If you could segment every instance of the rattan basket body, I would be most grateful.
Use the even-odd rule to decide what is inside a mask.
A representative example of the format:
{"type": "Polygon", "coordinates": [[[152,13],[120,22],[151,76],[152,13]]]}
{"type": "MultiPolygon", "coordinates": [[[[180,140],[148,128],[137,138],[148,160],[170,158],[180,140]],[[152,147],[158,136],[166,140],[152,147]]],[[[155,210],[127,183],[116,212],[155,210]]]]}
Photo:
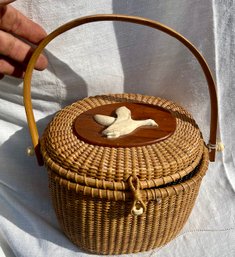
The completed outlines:
{"type": "Polygon", "coordinates": [[[93,253],[110,254],[115,254],[145,251],[165,244],[177,235],[188,218],[194,204],[202,178],[206,172],[208,160],[208,151],[205,147],[200,132],[189,114],[184,110],[172,102],[157,98],[139,95],[125,95],[98,96],[85,99],[65,108],[58,113],[45,131],[41,141],[41,151],[48,170],[52,200],[59,221],[66,235],[78,246],[93,253]],[[85,142],[77,137],[73,129],[75,118],[84,112],[97,106],[104,105],[121,101],[140,102],[151,105],[163,106],[173,112],[177,120],[177,127],[175,133],[167,139],[153,144],[134,147],[111,147],[95,145],[85,142]],[[145,211],[142,215],[132,215],[133,205],[136,201],[143,202],[145,211]],[[130,178],[138,178],[138,186],[134,183],[130,183],[130,178]]]}
{"type": "Polygon", "coordinates": [[[129,192],[123,193],[123,200],[117,200],[112,197],[113,192],[105,192],[107,197],[92,196],[92,188],[86,188],[73,182],[69,182],[56,174],[48,167],[49,180],[53,205],[55,209],[58,220],[64,232],[71,241],[86,251],[102,254],[114,254],[131,253],[151,250],[153,248],[162,246],[175,238],[182,228],[189,216],[194,205],[202,179],[207,169],[208,154],[206,149],[202,161],[195,170],[196,174],[191,178],[186,178],[185,181],[178,184],[151,190],[145,192],[146,212],[140,216],[132,216],[131,211],[133,201],[129,192]],[[86,190],[89,192],[84,194],[86,190]]]}
{"type": "MultiPolygon", "coordinates": [[[[202,179],[206,172],[209,159],[214,161],[217,117],[217,101],[214,82],[209,69],[203,58],[194,47],[187,40],[177,33],[159,23],[141,18],[118,15],[98,15],[79,19],[65,25],[54,31],[41,43],[32,56],[26,72],[24,93],[26,110],[32,139],[39,163],[44,162],[47,168],[52,201],[59,222],[64,232],[70,240],[81,248],[92,253],[107,254],[118,254],[145,251],[164,245],[175,237],[183,227],[194,205],[202,179]],[[159,29],[175,37],[187,46],[197,58],[202,67],[208,82],[211,99],[212,114],[211,121],[210,148],[206,147],[199,129],[193,118],[184,108],[172,102],[158,97],[135,94],[120,94],[89,97],[72,104],[57,113],[46,129],[40,141],[33,116],[30,95],[30,87],[31,77],[34,65],[43,48],[56,36],[71,28],[85,23],[102,20],[117,20],[133,22],[159,29]],[[171,119],[173,130],[169,132],[169,125],[165,129],[169,134],[162,134],[158,140],[139,142],[138,135],[142,135],[141,129],[118,140],[108,141],[91,140],[83,137],[79,134],[75,125],[78,118],[84,115],[90,116],[90,111],[110,108],[116,106],[124,105],[139,109],[152,108],[153,112],[164,113],[171,119]]],[[[78,128],[84,125],[81,118],[78,128]]]]}

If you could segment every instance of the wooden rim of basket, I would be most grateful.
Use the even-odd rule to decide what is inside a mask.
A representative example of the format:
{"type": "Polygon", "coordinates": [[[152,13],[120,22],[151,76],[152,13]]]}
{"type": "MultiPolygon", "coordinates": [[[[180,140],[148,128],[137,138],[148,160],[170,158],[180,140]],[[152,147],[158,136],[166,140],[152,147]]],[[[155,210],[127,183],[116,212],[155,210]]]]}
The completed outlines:
{"type": "MultiPolygon", "coordinates": [[[[88,177],[83,175],[79,175],[79,174],[64,168],[54,161],[51,158],[46,151],[42,151],[45,164],[51,170],[62,178],[68,181],[77,183],[77,184],[94,188],[101,189],[116,190],[123,191],[128,190],[129,186],[128,181],[109,181],[104,179],[100,179],[88,177]]],[[[166,176],[158,178],[146,180],[140,180],[140,189],[147,189],[159,187],[159,186],[174,182],[184,177],[194,170],[198,165],[203,155],[204,147],[204,143],[202,139],[201,141],[200,148],[198,154],[193,163],[189,164],[185,169],[181,170],[176,173],[166,176]]],[[[46,148],[42,142],[42,149],[46,148]]]]}
{"type": "Polygon", "coordinates": [[[118,21],[134,23],[150,27],[161,31],[175,38],[187,47],[196,58],[200,64],[206,78],[210,95],[211,110],[210,129],[210,134],[209,141],[208,145],[211,146],[209,154],[210,161],[215,161],[215,150],[217,129],[218,113],[218,107],[216,90],[214,81],[209,67],[204,58],[192,43],[190,42],[183,36],[172,29],[156,21],[140,17],[135,16],[131,16],[116,14],[101,14],[99,15],[93,15],[80,18],[76,19],[65,24],[55,30],[46,37],[38,46],[33,53],[29,61],[26,71],[24,79],[24,103],[29,129],[34,149],[39,165],[43,165],[43,160],[42,155],[40,149],[40,143],[39,136],[33,112],[31,96],[31,82],[33,70],[36,62],[39,56],[48,43],[61,34],[71,29],[81,25],[93,22],[106,21],[118,21]]]}
{"type": "MultiPolygon", "coordinates": [[[[142,200],[146,201],[147,200],[158,200],[185,192],[195,187],[204,176],[208,167],[208,160],[209,158],[208,153],[208,149],[204,146],[203,150],[203,154],[200,164],[199,162],[198,170],[194,176],[187,180],[181,183],[160,188],[140,189],[139,191],[142,200]]],[[[61,177],[57,174],[53,172],[50,168],[48,168],[51,178],[52,179],[61,186],[70,191],[77,193],[81,193],[85,196],[91,196],[92,198],[96,198],[108,200],[123,201],[129,200],[133,200],[133,192],[130,191],[130,187],[125,191],[118,190],[115,188],[114,190],[106,189],[101,189],[84,185],[81,185],[75,182],[68,181],[67,179],[61,177]]]]}

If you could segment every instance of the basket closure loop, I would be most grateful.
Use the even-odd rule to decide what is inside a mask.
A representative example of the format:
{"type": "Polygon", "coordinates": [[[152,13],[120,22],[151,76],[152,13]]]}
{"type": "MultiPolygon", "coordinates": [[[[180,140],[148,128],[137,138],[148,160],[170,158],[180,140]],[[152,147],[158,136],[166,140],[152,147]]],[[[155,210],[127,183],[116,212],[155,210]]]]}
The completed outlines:
{"type": "Polygon", "coordinates": [[[136,176],[130,176],[128,180],[131,191],[132,191],[134,200],[133,203],[131,211],[131,214],[135,216],[139,216],[143,214],[146,210],[146,206],[142,199],[141,193],[140,190],[140,182],[138,177],[136,176]]]}

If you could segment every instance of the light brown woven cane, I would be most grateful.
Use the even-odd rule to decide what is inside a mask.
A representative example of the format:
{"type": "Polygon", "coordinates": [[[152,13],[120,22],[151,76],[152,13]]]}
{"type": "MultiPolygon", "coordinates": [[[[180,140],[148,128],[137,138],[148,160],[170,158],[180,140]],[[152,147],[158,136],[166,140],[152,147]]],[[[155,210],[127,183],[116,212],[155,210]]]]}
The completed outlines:
{"type": "Polygon", "coordinates": [[[52,200],[58,220],[67,236],[81,248],[94,253],[105,254],[117,254],[144,251],[164,245],[176,236],[186,221],[194,205],[202,178],[207,170],[209,155],[200,131],[191,115],[179,105],[167,100],[152,96],[133,94],[115,94],[100,96],[88,97],[69,106],[60,111],[49,124],[40,141],[33,115],[30,92],[30,88],[33,69],[38,57],[46,45],[57,36],[66,31],[82,24],[107,20],[131,22],[151,27],[162,31],[174,37],[184,44],[194,55],[200,63],[207,80],[210,94],[211,104],[210,151],[210,160],[214,162],[217,124],[217,100],[214,82],[210,71],[204,59],[194,46],[185,38],[173,30],[157,22],[139,17],[120,15],[95,15],[78,19],[68,23],[57,29],[42,41],[31,57],[26,72],[24,83],[24,99],[27,117],[33,144],[39,163],[45,163],[48,171],[52,200]],[[176,130],[171,136],[161,141],[136,147],[114,147],[92,144],[79,138],[74,131],[74,123],[76,118],[85,112],[97,107],[119,102],[147,104],[168,110],[176,120],[176,130]]]}
{"type": "Polygon", "coordinates": [[[45,164],[60,176],[72,181],[94,187],[121,190],[126,190],[129,188],[128,179],[131,175],[138,176],[141,188],[149,188],[158,186],[175,181],[191,172],[197,166],[201,159],[204,143],[199,129],[190,114],[178,105],[170,101],[154,97],[135,94],[120,94],[118,95],[110,95],[90,97],[77,102],[61,110],[54,118],[45,131],[41,141],[41,150],[45,164]],[[84,112],[98,106],[102,106],[117,102],[127,102],[142,103],[162,107],[171,111],[172,115],[176,118],[177,125],[174,134],[165,140],[152,144],[136,147],[106,147],[85,142],[76,135],[73,130],[74,120],[84,112]]]}
{"type": "Polygon", "coordinates": [[[188,176],[174,184],[170,185],[165,185],[164,187],[145,190],[141,190],[142,197],[146,204],[146,212],[140,216],[134,216],[130,214],[132,207],[132,193],[127,191],[116,191],[104,189],[97,189],[71,182],[59,176],[48,167],[49,180],[51,191],[53,205],[55,209],[57,217],[65,233],[72,242],[86,251],[102,254],[117,254],[147,251],[165,244],[174,238],[182,228],[189,216],[194,205],[198,193],[202,178],[206,172],[208,164],[208,151],[204,147],[204,153],[201,161],[194,171],[188,176]]]}

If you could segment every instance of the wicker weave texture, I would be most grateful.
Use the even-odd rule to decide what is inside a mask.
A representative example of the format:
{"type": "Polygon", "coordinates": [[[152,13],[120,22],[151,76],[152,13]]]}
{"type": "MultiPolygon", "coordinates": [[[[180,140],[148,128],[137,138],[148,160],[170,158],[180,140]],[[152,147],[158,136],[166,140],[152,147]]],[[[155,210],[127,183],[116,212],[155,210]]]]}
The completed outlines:
{"type": "MultiPolygon", "coordinates": [[[[202,178],[207,170],[208,162],[208,152],[205,147],[203,158],[199,165],[192,174],[190,178],[186,179],[181,183],[153,189],[142,190],[142,194],[145,194],[146,212],[140,216],[134,216],[130,214],[132,203],[130,191],[125,192],[126,196],[121,200],[115,200],[115,197],[107,199],[102,192],[93,195],[87,193],[87,186],[81,186],[82,190],[78,190],[76,183],[67,181],[48,169],[50,187],[52,200],[59,222],[68,238],[74,243],[83,249],[90,252],[102,254],[118,254],[145,251],[164,245],[175,237],[179,232],[187,220],[195,202],[202,178]]],[[[105,191],[100,188],[99,191],[105,191]]]]}
{"type": "MultiPolygon", "coordinates": [[[[191,115],[180,106],[170,101],[155,97],[135,94],[126,94],[99,96],[86,98],[71,105],[60,111],[46,129],[40,141],[33,113],[30,87],[33,70],[38,57],[47,44],[56,37],[68,30],[86,23],[109,20],[130,22],[147,26],[163,31],[181,42],[189,49],[199,62],[207,80],[210,94],[211,108],[210,145],[214,146],[216,142],[218,107],[214,80],[206,62],[197,49],[184,37],[170,28],[160,23],[140,17],[113,14],[82,17],[70,22],[58,28],[47,36],[39,45],[29,61],[24,81],[24,102],[33,144],[39,165],[43,163],[47,166],[53,204],[59,221],[66,235],[76,244],[80,247],[91,252],[105,254],[115,254],[145,251],[165,244],[176,236],[186,221],[194,204],[202,178],[207,169],[208,161],[208,150],[205,148],[201,133],[191,115]],[[93,108],[108,104],[130,102],[154,105],[165,108],[176,118],[176,129],[173,135],[162,141],[138,147],[109,147],[95,145],[87,143],[78,138],[74,132],[74,121],[80,114],[93,108]],[[132,209],[141,203],[144,212],[138,216],[130,215],[132,209]]],[[[209,153],[211,162],[215,160],[215,150],[212,146],[209,153]]]]}
{"type": "Polygon", "coordinates": [[[154,184],[165,183],[161,179],[168,177],[167,180],[184,176],[192,170],[197,165],[201,158],[203,146],[203,141],[199,129],[189,113],[176,104],[170,101],[155,97],[135,94],[121,94],[119,95],[114,95],[90,97],[77,102],[61,110],[55,117],[46,130],[41,141],[41,149],[46,165],[50,167],[55,172],[61,176],[80,183],[84,178],[89,178],[86,183],[94,183],[94,179],[98,181],[113,182],[119,182],[119,187],[123,187],[122,182],[127,180],[129,176],[135,174],[141,181],[160,179],[154,184]],[[88,144],[81,140],[74,134],[73,127],[74,121],[79,114],[95,107],[117,102],[136,102],[155,105],[168,109],[176,117],[177,125],[175,133],[167,139],[157,143],[139,147],[122,148],[120,147],[107,147],[88,144]]]}

